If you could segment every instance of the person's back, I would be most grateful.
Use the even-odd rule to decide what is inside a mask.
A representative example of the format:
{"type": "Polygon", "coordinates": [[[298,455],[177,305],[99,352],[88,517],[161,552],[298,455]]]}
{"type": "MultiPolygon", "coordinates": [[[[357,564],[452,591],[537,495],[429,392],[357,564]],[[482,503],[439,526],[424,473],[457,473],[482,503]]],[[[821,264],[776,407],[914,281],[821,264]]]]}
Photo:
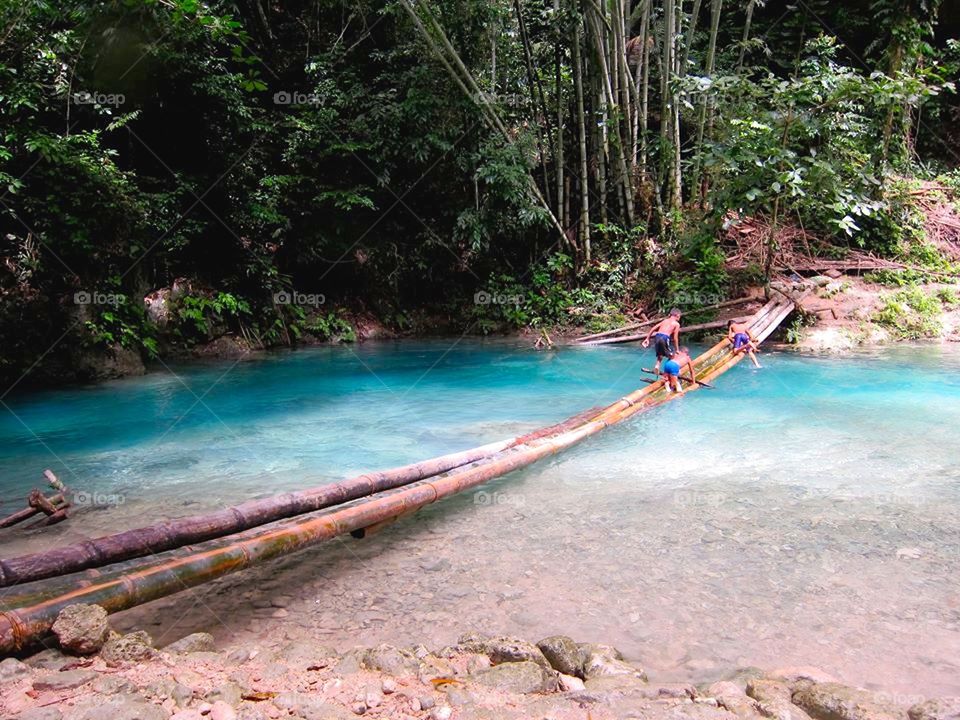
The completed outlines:
{"type": "Polygon", "coordinates": [[[671,357],[678,346],[681,314],[678,309],[673,309],[668,317],[651,327],[642,344],[644,348],[649,347],[651,336],[655,341],[656,363],[655,370],[659,374],[661,362],[671,357]]]}

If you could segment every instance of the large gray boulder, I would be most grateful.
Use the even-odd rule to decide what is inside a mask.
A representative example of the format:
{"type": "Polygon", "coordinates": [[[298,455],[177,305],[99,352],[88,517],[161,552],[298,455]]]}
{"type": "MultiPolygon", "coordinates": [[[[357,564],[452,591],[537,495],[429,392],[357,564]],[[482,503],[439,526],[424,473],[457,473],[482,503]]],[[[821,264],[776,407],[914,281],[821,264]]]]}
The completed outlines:
{"type": "Polygon", "coordinates": [[[875,693],[842,685],[838,683],[818,683],[804,682],[792,693],[792,702],[800,707],[817,720],[907,720],[907,715],[905,711],[897,707],[880,701],[875,693]]]}
{"type": "Polygon", "coordinates": [[[497,690],[521,694],[554,691],[557,686],[556,674],[546,669],[540,664],[530,661],[504,662],[471,676],[470,679],[477,683],[497,690]]]}
{"type": "Polygon", "coordinates": [[[582,670],[584,657],[578,644],[569,637],[557,635],[545,638],[537,643],[537,647],[547,659],[552,668],[565,675],[578,677],[582,677],[582,670]]]}
{"type": "Polygon", "coordinates": [[[52,632],[57,636],[60,646],[67,651],[81,655],[88,655],[99,652],[108,639],[110,634],[106,610],[99,605],[75,604],[66,607],[59,613],[52,627],[52,632]]]}

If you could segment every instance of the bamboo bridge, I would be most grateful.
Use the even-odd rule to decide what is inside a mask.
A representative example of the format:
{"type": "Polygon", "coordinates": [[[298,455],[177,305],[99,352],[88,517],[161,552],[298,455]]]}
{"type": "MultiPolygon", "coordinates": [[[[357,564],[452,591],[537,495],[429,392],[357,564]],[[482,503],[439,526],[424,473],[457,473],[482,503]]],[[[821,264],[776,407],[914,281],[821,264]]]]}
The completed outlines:
{"type": "MultiPolygon", "coordinates": [[[[315,488],[248,502],[205,515],[178,519],[0,562],[0,614],[0,655],[26,649],[47,634],[62,608],[77,603],[98,604],[113,614],[349,533],[357,538],[446,497],[457,494],[570,447],[612,425],[677,398],[659,378],[603,408],[592,408],[563,422],[519,437],[315,488]]],[[[794,309],[799,299],[787,288],[771,290],[771,299],[746,320],[758,343],[768,338],[794,309]]],[[[733,353],[729,342],[722,340],[694,360],[698,380],[711,381],[745,357],[733,353]]],[[[699,387],[691,383],[688,392],[699,387]]]]}

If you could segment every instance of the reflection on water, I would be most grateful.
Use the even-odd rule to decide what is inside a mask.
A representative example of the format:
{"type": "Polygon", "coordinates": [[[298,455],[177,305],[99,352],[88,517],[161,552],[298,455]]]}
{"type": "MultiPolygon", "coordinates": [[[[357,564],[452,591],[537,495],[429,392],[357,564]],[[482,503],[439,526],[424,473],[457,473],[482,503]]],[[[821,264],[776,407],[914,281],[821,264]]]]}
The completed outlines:
{"type": "MultiPolygon", "coordinates": [[[[127,613],[117,619],[124,627],[145,626],[164,641],[197,629],[211,630],[222,643],[270,644],[309,631],[338,648],[381,642],[447,644],[468,627],[535,638],[560,631],[583,640],[610,641],[661,678],[707,680],[739,666],[817,665],[852,683],[907,693],[960,693],[960,531],[960,479],[954,434],[960,423],[960,354],[939,348],[907,348],[838,359],[769,354],[762,372],[741,365],[723,377],[717,390],[703,391],[608,431],[561,456],[430,508],[362,542],[348,538],[127,613]]],[[[23,496],[44,466],[56,467],[69,483],[125,498],[31,537],[7,533],[1,550],[6,556],[158,517],[188,514],[227,502],[406,462],[509,436],[613,399],[633,388],[648,357],[632,348],[574,349],[541,355],[504,344],[442,343],[337,348],[282,355],[262,362],[186,369],[181,380],[166,373],[85,390],[22,396],[10,406],[40,439],[9,415],[0,424],[2,496],[23,496]]]]}

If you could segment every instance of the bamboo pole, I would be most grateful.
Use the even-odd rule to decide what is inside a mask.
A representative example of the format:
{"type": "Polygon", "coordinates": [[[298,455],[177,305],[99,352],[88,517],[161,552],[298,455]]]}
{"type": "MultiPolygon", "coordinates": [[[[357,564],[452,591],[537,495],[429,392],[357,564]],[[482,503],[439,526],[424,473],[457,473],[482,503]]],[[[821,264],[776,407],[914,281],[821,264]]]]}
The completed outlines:
{"type": "MultiPolygon", "coordinates": [[[[646,333],[641,333],[622,336],[610,337],[582,343],[579,344],[589,346],[624,343],[640,341],[646,338],[646,333]]],[[[726,326],[730,319],[725,319],[687,326],[680,329],[680,333],[686,333],[711,329],[716,329],[726,326]]],[[[737,322],[742,322],[751,318],[749,316],[742,316],[731,319],[737,322]]]]}
{"type": "MultiPolygon", "coordinates": [[[[586,342],[593,340],[644,327],[648,327],[667,318],[666,316],[655,319],[647,320],[636,323],[630,324],[614,329],[581,337],[575,341],[579,343],[586,342]]],[[[758,298],[754,296],[746,296],[741,298],[730,300],[715,304],[692,309],[687,311],[687,313],[699,313],[738,305],[757,300],[758,298]]]]}
{"type": "Polygon", "coordinates": [[[341,482],[250,501],[209,514],[192,516],[97,538],[39,553],[0,560],[0,587],[22,583],[142,556],[248,529],[280,519],[313,511],[434,475],[489,457],[511,445],[512,441],[494,443],[400,467],[361,475],[341,482]]]}
{"type": "MultiPolygon", "coordinates": [[[[412,512],[448,496],[459,493],[567,448],[639,412],[675,399],[676,395],[667,391],[662,380],[657,380],[608,406],[580,425],[548,437],[534,439],[525,445],[511,447],[480,465],[377,494],[334,509],[327,509],[290,522],[284,527],[240,533],[224,538],[187,556],[162,561],[31,604],[0,612],[0,652],[9,653],[23,649],[48,632],[60,611],[68,605],[78,603],[98,604],[109,612],[117,612],[200,584],[319,543],[339,535],[378,526],[392,518],[412,512]]],[[[794,308],[794,302],[785,296],[770,300],[751,320],[751,330],[760,340],[765,339],[794,308]]],[[[739,362],[744,355],[732,353],[728,342],[722,341],[695,360],[704,380],[710,380],[739,362]]]]}

